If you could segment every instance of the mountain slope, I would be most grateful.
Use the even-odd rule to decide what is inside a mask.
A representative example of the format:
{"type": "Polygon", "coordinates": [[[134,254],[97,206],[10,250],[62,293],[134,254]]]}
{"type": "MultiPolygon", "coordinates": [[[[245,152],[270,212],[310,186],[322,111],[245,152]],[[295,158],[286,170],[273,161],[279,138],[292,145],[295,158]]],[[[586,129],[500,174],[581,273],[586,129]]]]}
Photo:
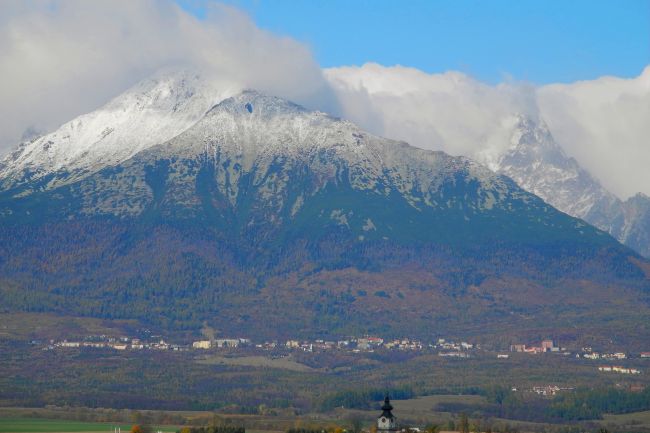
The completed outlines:
{"type": "Polygon", "coordinates": [[[608,191],[572,158],[568,157],[554,139],[547,126],[542,122],[536,122],[524,116],[518,116],[513,132],[510,146],[490,164],[491,168],[512,178],[524,189],[537,195],[553,206],[573,216],[580,218],[605,231],[646,257],[650,257],[650,225],[647,221],[648,214],[642,210],[650,205],[647,197],[641,195],[624,202],[608,191]]]}
{"type": "Polygon", "coordinates": [[[639,193],[623,202],[624,223],[614,235],[622,242],[646,257],[650,257],[650,197],[641,193],[639,193]]]}
{"type": "Polygon", "coordinates": [[[13,177],[0,194],[0,284],[6,308],[63,312],[106,317],[134,317],[171,327],[199,327],[204,320],[225,331],[273,336],[285,334],[326,334],[376,331],[425,335],[436,329],[467,329],[475,326],[535,323],[552,319],[558,323],[591,324],[595,314],[614,320],[623,316],[606,305],[615,293],[622,305],[634,306],[639,314],[647,314],[648,280],[639,265],[646,263],[605,233],[559,211],[517,186],[513,181],[467,159],[424,150],[368,134],[351,123],[249,90],[220,102],[179,135],[96,170],[70,176],[66,165],[37,179],[13,177]],[[51,176],[67,179],[61,183],[51,183],[51,176]]]}
{"type": "Polygon", "coordinates": [[[5,189],[20,183],[35,181],[49,174],[51,186],[62,184],[82,177],[106,166],[120,163],[146,148],[174,137],[198,121],[213,105],[233,93],[227,89],[216,89],[206,79],[196,72],[183,70],[162,72],[137,84],[96,111],[81,116],[63,125],[56,131],[23,143],[0,163],[0,187],[5,189]]]}
{"type": "MultiPolygon", "coordinates": [[[[47,208],[45,215],[54,218],[73,218],[80,214],[119,217],[148,215],[155,207],[155,215],[163,220],[212,217],[211,225],[220,218],[241,218],[245,212],[260,212],[259,220],[244,221],[247,226],[267,225],[273,227],[295,218],[306,200],[343,188],[370,194],[373,200],[399,199],[409,212],[449,214],[449,224],[465,224],[473,218],[489,223],[499,213],[515,215],[535,222],[551,231],[584,229],[585,225],[578,221],[564,218],[534,196],[516,187],[512,182],[465,158],[454,158],[440,152],[425,151],[365,133],[352,124],[318,112],[310,112],[289,102],[247,91],[216,106],[191,128],[166,143],[150,147],[118,165],[108,167],[67,186],[64,190],[46,189],[47,208]],[[63,207],[56,206],[58,196],[63,207]]],[[[6,202],[15,208],[39,205],[30,188],[19,185],[5,192],[6,202]]],[[[349,226],[348,218],[357,219],[357,230],[371,215],[353,217],[343,214],[329,217],[340,225],[349,226]]],[[[491,231],[478,232],[483,236],[497,238],[501,235],[503,220],[491,231]]],[[[13,213],[14,217],[24,219],[40,218],[45,214],[26,210],[24,214],[13,213]]],[[[596,239],[607,238],[602,234],[589,229],[589,235],[596,239]]],[[[380,230],[375,226],[373,232],[389,235],[388,228],[380,230]]],[[[463,231],[452,235],[453,240],[466,235],[463,231]]],[[[436,231],[436,227],[423,232],[424,236],[436,231]]]]}

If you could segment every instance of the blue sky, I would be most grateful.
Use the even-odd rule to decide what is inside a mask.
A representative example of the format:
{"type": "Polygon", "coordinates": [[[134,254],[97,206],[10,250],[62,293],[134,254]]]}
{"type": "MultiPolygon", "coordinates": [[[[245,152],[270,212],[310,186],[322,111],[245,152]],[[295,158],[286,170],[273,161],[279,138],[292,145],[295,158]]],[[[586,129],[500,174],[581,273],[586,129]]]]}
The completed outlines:
{"type": "MultiPolygon", "coordinates": [[[[539,84],[590,79],[605,75],[635,77],[650,61],[650,0],[601,1],[597,0],[543,1],[492,0],[488,1],[450,0],[437,1],[411,0],[304,0],[225,0],[229,4],[247,12],[260,27],[281,35],[289,36],[308,44],[322,67],[360,65],[366,62],[375,62],[385,65],[399,64],[414,67],[427,72],[462,71],[490,84],[510,79],[524,80],[539,84]]],[[[182,7],[200,17],[204,14],[206,1],[177,0],[182,7]]]]}

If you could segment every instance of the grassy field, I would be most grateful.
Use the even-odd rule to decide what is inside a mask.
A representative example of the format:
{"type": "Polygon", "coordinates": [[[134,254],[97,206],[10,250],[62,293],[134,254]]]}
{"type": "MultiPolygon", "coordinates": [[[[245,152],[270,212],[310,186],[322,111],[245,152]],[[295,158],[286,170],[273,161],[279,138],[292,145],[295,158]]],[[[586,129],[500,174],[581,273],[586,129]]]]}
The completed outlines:
{"type": "MultiPolygon", "coordinates": [[[[479,405],[485,404],[485,397],[477,396],[449,395],[436,395],[403,400],[390,400],[394,408],[393,412],[398,418],[400,423],[406,425],[423,426],[432,422],[439,424],[444,423],[455,418],[454,414],[439,410],[438,404],[464,402],[479,405]]],[[[382,412],[378,407],[371,410],[364,410],[344,408],[338,408],[333,411],[333,417],[341,423],[345,425],[350,420],[355,418],[361,420],[366,428],[368,428],[375,423],[377,416],[382,412]]]]}
{"type": "MultiPolygon", "coordinates": [[[[58,432],[72,433],[85,432],[113,432],[115,428],[119,427],[125,433],[130,432],[131,424],[122,424],[100,423],[75,421],[57,420],[42,419],[36,418],[0,418],[0,433],[43,433],[58,432]]],[[[155,426],[153,431],[174,432],[177,430],[175,426],[155,426]]]]}
{"type": "Polygon", "coordinates": [[[600,423],[611,430],[642,431],[650,431],[650,411],[645,411],[641,412],[636,412],[627,414],[613,415],[604,415],[604,420],[600,423]]]}
{"type": "Polygon", "coordinates": [[[433,395],[404,400],[393,400],[393,405],[396,411],[403,415],[401,417],[408,417],[421,418],[439,415],[440,411],[436,409],[439,404],[448,403],[461,403],[479,406],[486,404],[487,402],[485,398],[481,396],[471,395],[433,395]]]}
{"type": "MultiPolygon", "coordinates": [[[[442,421],[446,421],[454,417],[451,413],[440,410],[438,406],[441,404],[450,404],[459,403],[470,404],[478,408],[488,403],[483,396],[465,395],[433,395],[404,400],[391,400],[395,414],[399,414],[400,421],[410,424],[423,425],[432,420],[442,421]]],[[[339,418],[344,420],[356,415],[370,423],[374,422],[375,417],[380,413],[378,409],[363,411],[359,410],[339,409],[338,414],[339,418]]]]}
{"type": "MultiPolygon", "coordinates": [[[[222,416],[224,420],[228,419],[234,425],[244,425],[249,433],[281,433],[292,427],[324,428],[334,426],[347,426],[351,418],[361,418],[366,429],[373,424],[378,414],[378,410],[364,411],[340,409],[329,415],[315,414],[307,414],[303,416],[268,416],[231,414],[222,416]]],[[[0,412],[0,433],[112,433],[116,427],[120,427],[124,433],[128,433],[132,425],[125,423],[87,422],[13,416],[6,416],[10,409],[19,413],[24,409],[15,409],[3,408],[0,412]]],[[[394,400],[395,412],[399,414],[402,422],[417,424],[426,420],[440,423],[452,419],[457,420],[457,416],[449,413],[436,411],[436,405],[443,403],[471,402],[480,405],[486,403],[481,396],[440,395],[406,400],[394,400]]],[[[604,420],[595,422],[613,432],[650,432],[650,411],[619,415],[605,415],[604,420]]],[[[518,428],[521,432],[540,431],[558,426],[549,424],[525,422],[493,418],[492,421],[494,426],[509,424],[518,428]]],[[[173,414],[181,414],[190,418],[212,415],[208,412],[174,411],[173,414]]],[[[179,426],[154,426],[154,430],[169,433],[177,431],[179,426]]],[[[29,409],[45,415],[48,409],[29,409]]],[[[592,422],[586,431],[596,431],[592,422]]]]}
{"type": "Polygon", "coordinates": [[[133,320],[107,320],[83,317],[60,316],[46,313],[10,313],[0,312],[0,338],[28,341],[32,339],[58,339],[64,336],[70,338],[104,334],[109,335],[119,335],[128,334],[130,329],[137,329],[138,323],[133,320]]]}
{"type": "Polygon", "coordinates": [[[297,362],[291,359],[291,357],[271,358],[264,356],[234,356],[230,357],[215,355],[209,355],[196,361],[200,364],[213,365],[224,365],[280,369],[299,372],[312,372],[317,370],[305,365],[297,362]]]}

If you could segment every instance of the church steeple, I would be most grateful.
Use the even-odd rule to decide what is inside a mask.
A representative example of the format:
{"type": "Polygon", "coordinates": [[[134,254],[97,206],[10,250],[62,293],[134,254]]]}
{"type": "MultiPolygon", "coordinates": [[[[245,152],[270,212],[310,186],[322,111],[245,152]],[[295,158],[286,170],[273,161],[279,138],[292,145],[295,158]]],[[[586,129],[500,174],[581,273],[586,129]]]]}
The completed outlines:
{"type": "Polygon", "coordinates": [[[397,430],[396,423],[396,419],[392,413],[393,407],[390,403],[390,400],[387,394],[381,407],[382,413],[377,421],[377,427],[378,433],[383,433],[392,432],[397,430]]]}
{"type": "Polygon", "coordinates": [[[387,416],[385,417],[391,418],[393,417],[392,412],[393,407],[390,403],[390,400],[388,395],[386,395],[384,401],[384,403],[381,408],[383,412],[381,416],[387,416]]]}

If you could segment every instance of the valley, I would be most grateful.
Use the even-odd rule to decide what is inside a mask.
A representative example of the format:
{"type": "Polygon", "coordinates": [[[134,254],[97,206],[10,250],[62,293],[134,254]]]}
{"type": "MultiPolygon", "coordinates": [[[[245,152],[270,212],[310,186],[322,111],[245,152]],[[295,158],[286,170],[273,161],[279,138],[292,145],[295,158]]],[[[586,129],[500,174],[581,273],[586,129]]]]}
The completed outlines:
{"type": "MultiPolygon", "coordinates": [[[[272,347],[263,343],[211,349],[193,349],[186,343],[183,350],[174,350],[172,342],[168,348],[155,350],[84,346],[59,346],[56,341],[75,341],[70,328],[57,328],[55,320],[50,327],[32,328],[27,324],[48,320],[32,313],[22,316],[25,330],[4,333],[1,339],[0,364],[4,373],[0,383],[0,403],[5,407],[39,407],[60,406],[150,410],[208,410],[224,414],[289,415],[297,417],[330,414],[342,406],[348,409],[368,410],[386,389],[397,399],[434,395],[465,394],[492,400],[474,407],[472,397],[463,398],[452,406],[441,405],[439,411],[482,413],[486,416],[499,416],[494,405],[494,392],[505,392],[513,405],[508,412],[513,419],[535,421],[538,411],[546,411],[542,403],[589,390],[613,389],[639,396],[650,389],[647,375],[650,359],[641,357],[640,352],[629,352],[619,345],[593,347],[591,352],[627,352],[624,359],[588,359],[583,348],[575,346],[563,350],[571,355],[551,351],[539,354],[517,353],[506,347],[497,348],[499,340],[486,335],[462,342],[436,340],[435,347],[409,350],[376,345],[364,350],[317,347],[311,342],[311,351],[292,347],[292,340],[272,347]],[[598,366],[617,365],[640,370],[642,374],[618,374],[599,371],[598,366]],[[44,337],[54,339],[54,346],[49,348],[50,341],[38,342],[44,337]],[[467,356],[447,356],[451,352],[467,356]],[[518,401],[525,405],[520,408],[513,403],[518,401]]],[[[105,335],[114,335],[134,328],[132,323],[93,323],[94,319],[78,318],[77,322],[105,335]]],[[[169,342],[191,337],[182,334],[166,336],[169,342]]],[[[413,422],[423,423],[427,416],[426,411],[412,418],[413,422]]],[[[20,316],[12,316],[14,324],[20,316]]],[[[73,332],[85,332],[82,327],[73,332]]],[[[576,422],[572,417],[564,422],[576,422]]],[[[72,323],[70,319],[59,323],[72,323]]]]}

